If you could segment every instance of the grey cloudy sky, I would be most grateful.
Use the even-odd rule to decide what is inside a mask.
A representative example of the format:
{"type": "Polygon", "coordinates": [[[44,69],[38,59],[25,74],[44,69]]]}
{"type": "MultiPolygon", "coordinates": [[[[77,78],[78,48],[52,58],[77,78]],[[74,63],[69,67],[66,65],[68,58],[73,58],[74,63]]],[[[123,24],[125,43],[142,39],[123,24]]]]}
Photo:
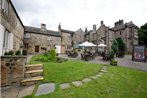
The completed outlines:
{"type": "Polygon", "coordinates": [[[120,19],[124,19],[125,22],[133,21],[137,26],[140,26],[147,22],[147,0],[11,0],[14,5],[24,25],[27,25],[36,27],[40,27],[40,23],[44,23],[47,25],[47,29],[53,30],[57,30],[59,22],[60,23],[61,23],[62,28],[72,30],[76,30],[80,28],[85,29],[83,28],[88,27],[88,30],[93,28],[91,27],[93,26],[91,25],[96,24],[98,28],[100,25],[100,21],[103,20],[105,24],[106,25],[112,27],[114,26],[114,22],[118,21],[120,19]]]}

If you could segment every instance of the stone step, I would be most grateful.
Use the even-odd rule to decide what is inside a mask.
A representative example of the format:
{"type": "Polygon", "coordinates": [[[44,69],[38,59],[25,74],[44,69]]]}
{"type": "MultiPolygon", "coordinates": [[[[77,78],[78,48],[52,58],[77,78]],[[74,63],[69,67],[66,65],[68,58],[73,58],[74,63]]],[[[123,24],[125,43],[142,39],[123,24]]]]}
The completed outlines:
{"type": "Polygon", "coordinates": [[[38,73],[42,73],[44,71],[41,69],[39,70],[30,70],[25,72],[25,74],[38,73]]]}
{"type": "Polygon", "coordinates": [[[29,65],[24,66],[26,67],[42,67],[44,65],[42,64],[31,64],[29,65]]]}
{"type": "Polygon", "coordinates": [[[43,68],[43,64],[30,64],[32,65],[27,65],[25,66],[26,70],[26,71],[35,70],[42,70],[43,68]]]}
{"type": "Polygon", "coordinates": [[[43,76],[38,76],[36,77],[26,78],[21,81],[22,83],[34,81],[39,81],[44,79],[43,76]]]}

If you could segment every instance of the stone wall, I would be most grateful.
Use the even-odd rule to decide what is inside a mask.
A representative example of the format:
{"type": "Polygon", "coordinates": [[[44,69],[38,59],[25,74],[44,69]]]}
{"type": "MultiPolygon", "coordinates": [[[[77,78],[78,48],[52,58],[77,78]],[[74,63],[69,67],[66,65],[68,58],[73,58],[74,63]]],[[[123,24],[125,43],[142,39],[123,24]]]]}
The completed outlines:
{"type": "Polygon", "coordinates": [[[78,43],[79,44],[83,42],[84,42],[84,36],[85,34],[83,30],[81,29],[80,29],[76,31],[74,35],[74,36],[73,40],[74,38],[74,43],[78,43]]]}
{"type": "Polygon", "coordinates": [[[13,50],[15,51],[20,49],[20,45],[24,44],[23,43],[23,40],[24,28],[22,23],[19,17],[12,4],[10,0],[6,0],[8,1],[8,13],[4,12],[1,7],[0,11],[1,13],[0,15],[1,19],[1,23],[4,28],[4,34],[6,30],[10,33],[12,33],[14,35],[13,40],[13,50]]]}
{"type": "Polygon", "coordinates": [[[30,34],[30,38],[25,38],[24,41],[25,45],[27,43],[29,47],[28,48],[28,53],[33,54],[35,53],[35,45],[38,45],[39,47],[39,53],[44,52],[47,50],[51,50],[49,49],[55,46],[53,45],[61,45],[61,37],[53,36],[45,35],[41,34],[29,33],[27,34],[30,34]]]}
{"type": "Polygon", "coordinates": [[[2,56],[1,59],[1,86],[16,85],[20,85],[21,80],[24,78],[24,69],[26,61],[26,57],[22,56],[2,56]]]}

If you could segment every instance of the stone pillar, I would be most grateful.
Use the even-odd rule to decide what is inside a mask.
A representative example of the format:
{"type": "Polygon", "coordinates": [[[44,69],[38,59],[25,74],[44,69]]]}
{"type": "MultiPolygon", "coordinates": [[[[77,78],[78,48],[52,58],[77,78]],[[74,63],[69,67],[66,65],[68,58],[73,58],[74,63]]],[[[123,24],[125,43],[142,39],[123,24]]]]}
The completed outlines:
{"type": "Polygon", "coordinates": [[[26,59],[26,57],[22,56],[2,56],[1,59],[1,86],[14,85],[20,85],[21,80],[24,78],[24,74],[26,59]]]}

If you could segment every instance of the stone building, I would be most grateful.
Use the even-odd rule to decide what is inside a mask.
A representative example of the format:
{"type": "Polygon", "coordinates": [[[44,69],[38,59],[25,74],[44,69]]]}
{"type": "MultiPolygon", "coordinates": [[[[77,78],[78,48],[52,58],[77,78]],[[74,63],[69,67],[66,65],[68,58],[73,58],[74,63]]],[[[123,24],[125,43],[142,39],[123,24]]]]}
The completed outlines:
{"type": "Polygon", "coordinates": [[[111,49],[112,41],[119,37],[122,38],[126,46],[126,52],[127,52],[131,53],[132,51],[133,45],[137,45],[138,43],[138,29],[139,29],[135,24],[131,22],[126,23],[125,24],[123,20],[118,20],[120,21],[115,22],[114,27],[110,28],[110,27],[105,25],[103,21],[101,21],[100,26],[97,30],[95,30],[96,26],[94,24],[93,26],[93,30],[89,30],[89,32],[86,27],[85,32],[85,40],[88,41],[93,42],[93,43],[98,45],[103,43],[107,45],[106,50],[107,52],[111,51],[111,49]]]}
{"type": "Polygon", "coordinates": [[[110,39],[109,42],[112,42],[112,40],[118,38],[118,37],[122,38],[126,45],[126,52],[127,52],[131,53],[133,48],[133,45],[137,45],[138,43],[138,30],[139,28],[131,21],[127,23],[123,23],[125,22],[122,20],[118,20],[120,21],[115,22],[114,27],[110,28],[111,32],[111,33],[108,33],[110,34],[108,35],[113,37],[111,39],[109,38],[110,39]],[[114,34],[111,35],[111,34],[112,32],[114,34]]]}
{"type": "MultiPolygon", "coordinates": [[[[57,31],[48,30],[47,31],[46,26],[45,24],[41,24],[41,28],[32,27],[28,26],[25,26],[24,41],[24,48],[27,49],[29,54],[40,53],[47,51],[48,51],[52,48],[56,46],[58,48],[62,47],[61,46],[61,36],[59,32],[57,31]]],[[[60,49],[56,49],[59,50],[56,52],[60,53],[60,49]]]]}
{"type": "Polygon", "coordinates": [[[75,32],[73,31],[68,30],[64,29],[61,28],[61,24],[59,24],[58,29],[59,33],[60,31],[61,37],[61,53],[65,53],[67,51],[65,50],[72,49],[74,45],[74,43],[73,39],[74,41],[73,36],[75,32]]]}
{"type": "Polygon", "coordinates": [[[76,31],[75,32],[73,36],[74,46],[74,48],[78,48],[78,45],[84,42],[84,39],[85,33],[81,28],[76,31]]]}
{"type": "Polygon", "coordinates": [[[96,28],[97,30],[95,23],[93,26],[93,30],[89,30],[89,32],[86,27],[85,30],[85,41],[87,41],[91,42],[95,44],[97,44],[97,39],[96,34],[97,36],[96,32],[96,28]]]}
{"type": "Polygon", "coordinates": [[[21,47],[22,49],[23,43],[24,27],[22,22],[19,17],[11,1],[12,0],[0,0],[0,32],[1,30],[0,35],[0,56],[4,55],[4,53],[9,51],[12,50],[17,51],[15,50],[20,50],[21,47]]]}

